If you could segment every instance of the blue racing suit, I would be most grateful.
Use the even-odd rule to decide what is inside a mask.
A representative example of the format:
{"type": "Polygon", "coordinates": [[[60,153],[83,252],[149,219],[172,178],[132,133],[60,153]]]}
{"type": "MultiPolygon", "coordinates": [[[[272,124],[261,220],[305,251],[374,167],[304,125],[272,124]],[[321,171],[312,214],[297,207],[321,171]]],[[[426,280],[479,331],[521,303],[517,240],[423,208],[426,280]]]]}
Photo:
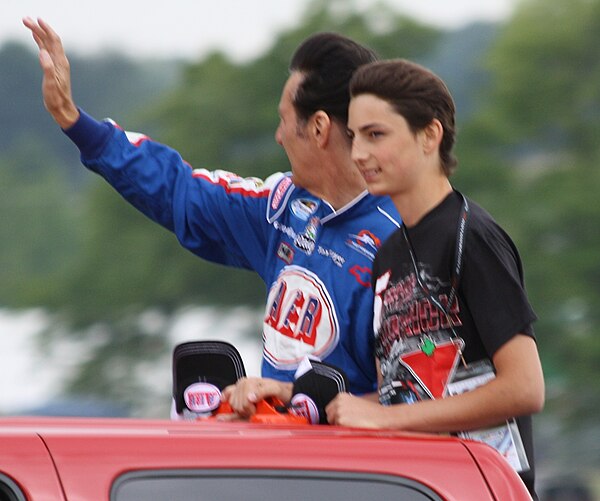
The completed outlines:
{"type": "Polygon", "coordinates": [[[125,132],[110,121],[99,122],[82,111],[79,121],[65,132],[80,150],[83,164],[104,178],[128,201],[147,216],[174,233],[182,245],[198,256],[213,262],[256,271],[265,282],[268,290],[263,326],[263,351],[262,376],[292,382],[295,370],[305,356],[310,355],[341,368],[348,375],[349,391],[360,394],[377,390],[373,346],[371,267],[376,249],[398,226],[400,219],[391,199],[371,196],[366,191],[337,212],[329,203],[294,185],[290,174],[276,173],[263,181],[256,178],[244,178],[229,172],[194,169],[174,150],[143,135],[125,132]]]}

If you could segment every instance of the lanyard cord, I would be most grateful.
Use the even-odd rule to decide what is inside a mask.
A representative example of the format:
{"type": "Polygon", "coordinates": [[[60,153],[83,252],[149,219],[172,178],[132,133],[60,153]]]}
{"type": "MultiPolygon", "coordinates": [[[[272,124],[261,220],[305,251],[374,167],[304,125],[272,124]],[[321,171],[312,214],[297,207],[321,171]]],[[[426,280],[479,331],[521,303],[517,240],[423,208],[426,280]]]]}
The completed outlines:
{"type": "Polygon", "coordinates": [[[458,192],[462,199],[462,207],[457,229],[456,239],[455,262],[453,269],[451,283],[451,288],[446,307],[443,306],[438,299],[433,297],[430,290],[426,284],[422,281],[418,267],[416,255],[408,234],[405,224],[402,224],[401,228],[409,253],[418,284],[428,298],[445,316],[448,322],[453,335],[457,337],[450,314],[450,309],[456,297],[459,285],[464,259],[464,245],[466,234],[467,223],[470,209],[467,199],[458,192]]]}

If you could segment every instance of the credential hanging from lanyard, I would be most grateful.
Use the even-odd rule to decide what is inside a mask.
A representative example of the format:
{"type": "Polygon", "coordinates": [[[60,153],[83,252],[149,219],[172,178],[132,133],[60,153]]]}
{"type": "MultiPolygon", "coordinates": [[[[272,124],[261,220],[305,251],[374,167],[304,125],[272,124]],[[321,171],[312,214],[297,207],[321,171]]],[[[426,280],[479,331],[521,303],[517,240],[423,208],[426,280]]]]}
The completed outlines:
{"type": "Polygon", "coordinates": [[[426,296],[442,313],[445,317],[452,333],[452,339],[437,344],[430,336],[423,336],[419,350],[400,355],[399,361],[410,373],[430,398],[440,398],[445,395],[448,382],[456,370],[459,359],[465,364],[462,354],[465,342],[459,337],[454,329],[454,324],[450,315],[450,309],[457,295],[464,259],[464,247],[469,211],[469,205],[467,199],[459,193],[462,198],[462,207],[458,223],[456,240],[455,261],[452,272],[451,287],[446,306],[442,305],[438,298],[434,297],[430,290],[421,278],[414,249],[410,240],[406,227],[402,224],[402,231],[410,256],[418,284],[426,296]]]}

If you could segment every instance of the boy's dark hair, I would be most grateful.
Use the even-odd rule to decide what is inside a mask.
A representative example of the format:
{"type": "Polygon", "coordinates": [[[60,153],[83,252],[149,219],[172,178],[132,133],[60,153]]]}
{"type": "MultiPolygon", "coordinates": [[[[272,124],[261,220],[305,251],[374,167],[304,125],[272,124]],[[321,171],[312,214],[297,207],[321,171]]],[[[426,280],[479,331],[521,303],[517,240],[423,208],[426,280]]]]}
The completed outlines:
{"type": "Polygon", "coordinates": [[[439,77],[429,70],[415,63],[402,59],[396,59],[377,62],[364,66],[355,72],[350,85],[350,92],[352,97],[362,94],[371,94],[389,103],[395,111],[404,117],[413,133],[423,130],[434,118],[439,120],[443,127],[443,136],[440,146],[440,155],[444,172],[448,177],[456,170],[457,160],[452,152],[456,136],[455,121],[455,105],[451,95],[446,85],[439,77]]]}
{"type": "Polygon", "coordinates": [[[350,96],[349,91],[349,83],[352,75],[359,66],[378,60],[374,51],[357,43],[350,39],[339,34],[326,32],[316,34],[305,40],[294,53],[289,67],[290,71],[298,71],[306,75],[299,86],[294,99],[294,105],[299,118],[305,122],[316,111],[323,110],[332,118],[338,120],[344,128],[347,123],[350,96]]]}

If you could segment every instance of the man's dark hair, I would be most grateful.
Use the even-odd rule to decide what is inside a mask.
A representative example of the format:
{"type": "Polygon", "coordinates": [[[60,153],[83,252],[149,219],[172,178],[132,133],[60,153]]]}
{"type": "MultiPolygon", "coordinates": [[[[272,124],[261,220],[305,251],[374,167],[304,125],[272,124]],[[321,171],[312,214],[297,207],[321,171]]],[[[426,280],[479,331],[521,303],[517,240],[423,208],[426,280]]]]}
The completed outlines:
{"type": "Polygon", "coordinates": [[[403,116],[413,133],[420,131],[427,127],[433,119],[438,119],[443,127],[443,136],[440,146],[440,155],[444,172],[448,177],[456,170],[457,161],[452,152],[455,141],[456,132],[455,119],[455,105],[447,86],[439,77],[429,70],[415,63],[402,59],[376,62],[365,66],[355,72],[350,85],[350,92],[353,97],[362,94],[371,94],[389,103],[397,113],[403,116]]]}
{"type": "Polygon", "coordinates": [[[374,51],[359,44],[348,38],[338,34],[325,32],[316,34],[305,40],[294,53],[290,65],[290,71],[300,71],[305,77],[298,88],[294,100],[294,105],[299,118],[305,122],[316,111],[323,110],[332,118],[338,120],[344,128],[347,123],[349,99],[349,83],[352,75],[359,66],[379,59],[374,51]]]}

